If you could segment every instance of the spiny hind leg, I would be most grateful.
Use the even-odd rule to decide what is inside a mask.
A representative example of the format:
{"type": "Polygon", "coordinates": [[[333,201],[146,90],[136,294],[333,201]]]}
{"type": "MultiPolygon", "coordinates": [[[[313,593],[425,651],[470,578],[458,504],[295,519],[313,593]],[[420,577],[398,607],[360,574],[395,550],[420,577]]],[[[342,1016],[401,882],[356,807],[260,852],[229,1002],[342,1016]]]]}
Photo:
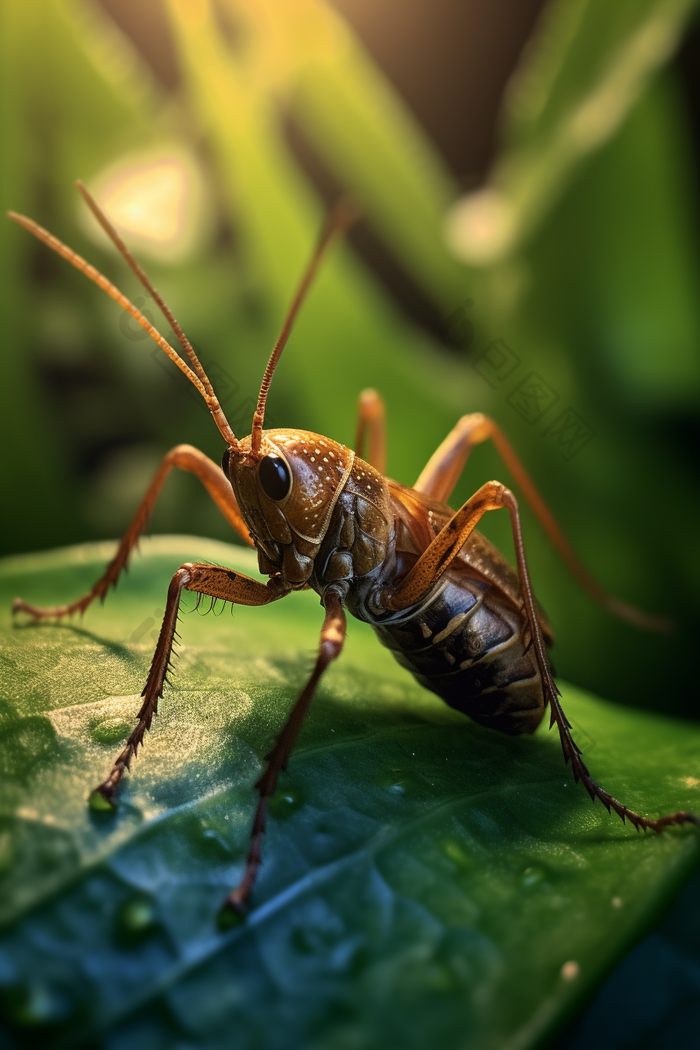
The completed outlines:
{"type": "Polygon", "coordinates": [[[624,822],[628,820],[638,830],[642,827],[645,831],[651,829],[659,833],[667,826],[693,823],[700,828],[700,817],[688,811],[679,811],[660,817],[655,820],[641,816],[617,800],[594,781],[581,756],[581,752],[572,737],[570,724],[564,714],[558,694],[550,697],[551,709],[550,728],[556,723],[560,736],[565,762],[571,764],[575,782],[581,781],[593,801],[597,798],[601,801],[608,811],[614,810],[624,822]]]}
{"type": "Polygon", "coordinates": [[[650,615],[608,594],[581,562],[505,435],[493,419],[478,413],[463,416],[431,457],[414,485],[416,490],[434,499],[444,502],[448,500],[464,469],[471,451],[477,445],[491,439],[510,473],[553,544],[574,577],[592,598],[614,615],[644,629],[659,632],[667,632],[671,626],[667,619],[650,615]]]}
{"type": "Polygon", "coordinates": [[[169,586],[165,614],[143,694],[143,702],[138,714],[138,722],[116,760],[107,779],[94,790],[90,802],[100,808],[102,802],[112,808],[117,787],[150,727],[166,682],[174,644],[180,602],[183,589],[240,605],[261,606],[283,597],[288,591],[277,583],[264,584],[228,568],[195,563],[182,565],[174,575],[169,586]]]}
{"type": "Polygon", "coordinates": [[[78,612],[83,613],[96,598],[103,601],[110,586],[116,586],[119,576],[126,567],[131,553],[148,523],[158,496],[170,471],[174,467],[194,474],[202,483],[228,522],[245,542],[252,546],[248,529],[243,520],[230,484],[220,467],[199,450],[191,446],[184,444],[175,447],[164,457],[153,480],[120,544],[116,554],[102,575],[89,592],[71,604],[55,607],[36,607],[17,598],[13,604],[13,613],[24,612],[38,620],[61,618],[78,612]]]}
{"type": "Polygon", "coordinates": [[[545,704],[551,704],[551,726],[557,723],[566,762],[571,761],[575,780],[583,782],[592,800],[599,798],[610,812],[612,808],[623,820],[629,820],[637,829],[641,827],[661,831],[664,827],[675,824],[692,823],[700,826],[698,816],[686,811],[679,811],[654,820],[640,816],[617,800],[593,781],[570,732],[570,726],[564,714],[559,700],[560,694],[552,675],[527,565],[517,502],[511,491],[497,481],[491,481],[482,486],[454,515],[426,549],[412,568],[393,590],[387,589],[383,596],[383,607],[400,611],[420,601],[449,567],[484,514],[502,508],[509,510],[524,613],[527,619],[531,646],[537,663],[545,704]]]}
{"type": "Polygon", "coordinates": [[[386,471],[386,439],[385,408],[383,400],[375,389],[366,389],[360,393],[358,405],[358,422],[355,449],[357,455],[369,462],[380,474],[384,475],[386,471]],[[367,454],[363,452],[366,440],[368,445],[367,454]]]}

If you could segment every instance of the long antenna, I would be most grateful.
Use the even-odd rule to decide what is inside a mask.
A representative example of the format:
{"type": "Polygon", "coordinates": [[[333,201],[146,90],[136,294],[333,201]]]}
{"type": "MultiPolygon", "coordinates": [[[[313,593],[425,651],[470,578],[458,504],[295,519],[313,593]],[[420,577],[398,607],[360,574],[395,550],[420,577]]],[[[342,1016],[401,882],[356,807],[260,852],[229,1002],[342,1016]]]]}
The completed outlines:
{"type": "Polygon", "coordinates": [[[275,344],[262,380],[256,409],[253,418],[251,438],[251,450],[255,455],[260,449],[266,401],[273,375],[290,334],[297,314],[312,281],[322,257],[336,236],[344,233],[357,218],[358,214],[357,210],[350,201],[343,199],[335,207],[290,306],[279,336],[275,344]]]}
{"type": "MultiPolygon", "coordinates": [[[[8,217],[28,231],[71,264],[104,291],[135,319],[196,387],[204,399],[224,440],[233,448],[238,448],[238,442],[232,430],[202,366],[173,316],[125,247],[122,253],[159,305],[186,350],[185,341],[190,348],[194,372],[161,334],[123,293],[101,273],[78,254],[30,218],[9,210],[8,217]]],[[[93,200],[93,210],[98,220],[101,213],[93,200]]],[[[109,221],[104,218],[103,227],[110,233],[109,221]]],[[[87,194],[86,198],[89,204],[92,199],[87,194]]],[[[115,231],[116,243],[120,240],[115,231]]]]}
{"type": "Polygon", "coordinates": [[[106,215],[80,180],[76,180],[76,185],[83,198],[97,220],[139,280],[156,302],[191,362],[194,370],[202,382],[209,395],[214,396],[213,388],[192,346],[172,312],[139,264],[126,246],[106,215]]]}

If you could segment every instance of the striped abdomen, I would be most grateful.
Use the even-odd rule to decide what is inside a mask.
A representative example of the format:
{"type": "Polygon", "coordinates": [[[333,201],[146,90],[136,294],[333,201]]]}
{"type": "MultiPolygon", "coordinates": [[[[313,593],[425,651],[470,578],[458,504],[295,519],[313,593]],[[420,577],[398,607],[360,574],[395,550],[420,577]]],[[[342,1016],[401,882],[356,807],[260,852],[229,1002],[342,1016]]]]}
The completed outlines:
{"type": "Polygon", "coordinates": [[[543,694],[534,655],[525,651],[523,640],[524,619],[492,584],[449,571],[427,603],[398,615],[369,620],[381,642],[390,649],[400,664],[412,673],[421,684],[441,697],[451,706],[483,725],[515,735],[535,730],[544,713],[543,694]]]}

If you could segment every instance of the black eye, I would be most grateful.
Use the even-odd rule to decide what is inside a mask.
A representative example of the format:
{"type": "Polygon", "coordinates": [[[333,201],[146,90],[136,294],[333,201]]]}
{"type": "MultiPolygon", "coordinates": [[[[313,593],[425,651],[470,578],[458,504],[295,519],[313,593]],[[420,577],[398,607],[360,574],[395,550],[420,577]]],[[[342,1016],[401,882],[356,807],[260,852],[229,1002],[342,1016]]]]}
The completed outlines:
{"type": "Polygon", "coordinates": [[[259,466],[259,476],[261,485],[264,492],[271,500],[280,501],[286,497],[290,490],[291,480],[289,470],[283,459],[278,456],[270,454],[262,459],[259,466]]]}
{"type": "Polygon", "coordinates": [[[223,471],[227,478],[229,478],[229,466],[231,449],[227,446],[223,453],[221,462],[221,466],[223,471]]]}

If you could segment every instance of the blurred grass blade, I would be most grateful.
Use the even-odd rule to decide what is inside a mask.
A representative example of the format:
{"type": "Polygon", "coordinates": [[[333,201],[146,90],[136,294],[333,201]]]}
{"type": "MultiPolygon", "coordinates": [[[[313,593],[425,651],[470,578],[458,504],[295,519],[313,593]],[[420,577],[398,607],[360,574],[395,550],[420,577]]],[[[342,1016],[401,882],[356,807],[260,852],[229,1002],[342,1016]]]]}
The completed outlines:
{"type": "MultiPolygon", "coordinates": [[[[203,128],[222,179],[224,204],[231,224],[240,234],[246,262],[269,303],[273,320],[266,333],[270,347],[322,221],[322,211],[316,190],[308,182],[283,138],[275,90],[286,79],[286,63],[274,61],[277,52],[251,41],[249,51],[227,48],[210,4],[169,0],[168,7],[179,53],[185,89],[198,125],[203,128]]],[[[286,383],[293,394],[286,394],[290,412],[285,422],[321,432],[351,435],[354,429],[354,405],[345,398],[339,414],[337,390],[359,391],[366,384],[393,391],[397,402],[434,417],[436,407],[443,420],[437,427],[446,430],[454,410],[445,410],[445,382],[439,382],[440,362],[435,363],[437,382],[426,385],[425,340],[399,318],[382,292],[343,242],[334,246],[301,313],[292,339],[304,344],[304,353],[290,353],[276,375],[269,408],[284,399],[286,383]]],[[[408,461],[412,437],[420,444],[423,434],[416,428],[399,450],[391,469],[400,472],[408,461]]],[[[468,376],[453,376],[450,386],[456,403],[468,386],[468,376]]],[[[413,462],[419,462],[426,454],[420,451],[413,462]]]]}
{"type": "Polygon", "coordinates": [[[539,27],[510,85],[509,100],[505,115],[503,148],[488,179],[488,192],[464,198],[453,210],[450,222],[450,240],[459,257],[471,263],[490,263],[510,253],[537,232],[587,157],[604,146],[621,126],[653,76],[669,60],[696,5],[695,0],[622,0],[612,6],[604,0],[556,0],[545,7],[539,27]],[[490,245],[488,224],[497,229],[499,222],[508,229],[490,245]]]}
{"type": "Polygon", "coordinates": [[[411,276],[447,311],[454,307],[465,287],[465,271],[447,252],[442,233],[443,215],[456,196],[456,185],[419,126],[355,36],[330,5],[319,0],[283,5],[268,1],[254,4],[225,0],[236,15],[254,26],[256,44],[261,50],[261,61],[269,65],[274,52],[276,69],[291,68],[280,95],[298,121],[310,144],[343,188],[348,189],[361,204],[364,213],[411,276]]]}

